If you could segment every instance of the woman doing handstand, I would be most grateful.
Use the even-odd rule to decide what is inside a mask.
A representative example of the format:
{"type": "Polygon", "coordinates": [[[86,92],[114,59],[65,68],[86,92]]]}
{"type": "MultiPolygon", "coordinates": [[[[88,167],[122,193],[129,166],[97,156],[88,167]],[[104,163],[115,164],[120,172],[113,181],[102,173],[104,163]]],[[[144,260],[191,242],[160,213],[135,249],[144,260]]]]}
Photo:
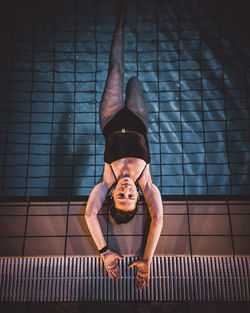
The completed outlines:
{"type": "Polygon", "coordinates": [[[130,268],[136,265],[136,289],[142,289],[145,282],[148,287],[149,281],[150,264],[159,239],[163,223],[163,210],[161,196],[157,187],[153,184],[150,172],[150,156],[147,137],[148,119],[148,111],[144,99],[141,82],[135,77],[130,78],[126,87],[126,93],[125,104],[123,100],[123,79],[124,75],[123,60],[123,33],[126,11],[126,7],[121,4],[118,22],[113,35],[108,73],[106,83],[101,102],[99,114],[100,120],[100,125],[106,142],[104,156],[104,169],[102,181],[94,187],[89,197],[86,209],[85,218],[90,232],[104,262],[105,267],[111,278],[120,278],[119,267],[115,259],[124,259],[113,251],[110,250],[105,240],[99,223],[97,217],[97,213],[101,208],[107,196],[110,189],[115,185],[112,195],[110,213],[115,222],[119,224],[128,222],[133,218],[136,213],[139,196],[136,185],[138,184],[144,196],[151,218],[151,222],[147,240],[143,256],[128,266],[130,268]]]}

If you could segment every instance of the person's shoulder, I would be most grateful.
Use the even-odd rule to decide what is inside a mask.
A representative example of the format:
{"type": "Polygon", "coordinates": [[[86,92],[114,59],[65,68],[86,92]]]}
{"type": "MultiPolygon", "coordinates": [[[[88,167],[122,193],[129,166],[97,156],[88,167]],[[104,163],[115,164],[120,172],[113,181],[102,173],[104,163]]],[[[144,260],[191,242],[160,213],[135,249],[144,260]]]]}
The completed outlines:
{"type": "Polygon", "coordinates": [[[104,167],[103,175],[102,180],[103,183],[107,184],[107,185],[110,189],[114,184],[116,181],[113,173],[110,167],[110,164],[109,164],[105,162],[104,167]]]}
{"type": "Polygon", "coordinates": [[[144,170],[141,176],[138,180],[138,183],[143,193],[143,191],[147,188],[151,188],[149,187],[153,184],[152,179],[150,168],[150,164],[147,164],[147,165],[144,170]]]}

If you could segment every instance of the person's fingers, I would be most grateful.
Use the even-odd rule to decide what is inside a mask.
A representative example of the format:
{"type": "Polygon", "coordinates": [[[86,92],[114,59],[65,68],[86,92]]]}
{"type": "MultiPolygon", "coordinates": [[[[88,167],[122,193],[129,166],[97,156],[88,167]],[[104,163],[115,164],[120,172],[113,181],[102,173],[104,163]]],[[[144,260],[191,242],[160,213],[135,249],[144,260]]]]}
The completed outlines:
{"type": "Polygon", "coordinates": [[[144,283],[144,281],[140,281],[139,284],[138,290],[139,288],[139,290],[143,289],[144,283]]]}
{"type": "Polygon", "coordinates": [[[117,266],[113,268],[113,273],[115,277],[115,278],[119,279],[120,277],[120,273],[118,265],[117,266]]]}
{"type": "Polygon", "coordinates": [[[111,278],[115,278],[113,271],[114,266],[111,264],[110,264],[106,266],[106,269],[108,273],[111,278]]]}
{"type": "Polygon", "coordinates": [[[138,277],[136,280],[136,289],[141,290],[143,287],[145,280],[142,278],[138,277]]]}
{"type": "Polygon", "coordinates": [[[116,257],[116,259],[124,260],[124,257],[117,254],[116,257]]]}
{"type": "Polygon", "coordinates": [[[131,264],[126,267],[128,268],[132,268],[130,267],[136,266],[136,264],[138,263],[135,262],[131,263],[131,264]]]}
{"type": "Polygon", "coordinates": [[[148,276],[148,273],[146,272],[139,271],[139,273],[140,277],[144,278],[148,276]]]}
{"type": "Polygon", "coordinates": [[[115,278],[114,277],[114,276],[111,270],[109,268],[107,271],[111,279],[115,278]]]}
{"type": "Polygon", "coordinates": [[[109,268],[107,270],[111,278],[115,278],[119,279],[120,275],[118,263],[117,265],[116,261],[114,266],[107,267],[109,268]]]}
{"type": "Polygon", "coordinates": [[[111,275],[109,276],[113,279],[117,277],[116,276],[114,272],[113,271],[112,269],[110,272],[111,275]]]}

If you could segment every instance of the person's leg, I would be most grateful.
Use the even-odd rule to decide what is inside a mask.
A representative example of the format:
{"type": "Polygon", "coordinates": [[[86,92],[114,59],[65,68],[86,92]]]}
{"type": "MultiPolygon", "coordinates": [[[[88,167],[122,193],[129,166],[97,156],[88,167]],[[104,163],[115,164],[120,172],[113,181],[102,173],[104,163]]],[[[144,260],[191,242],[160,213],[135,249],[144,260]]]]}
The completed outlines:
{"type": "Polygon", "coordinates": [[[112,42],[110,54],[109,67],[105,88],[103,93],[102,98],[100,105],[99,115],[100,125],[102,130],[117,112],[121,110],[124,106],[123,97],[123,80],[124,76],[123,59],[123,32],[124,22],[126,11],[126,7],[120,7],[120,13],[118,23],[114,32],[112,42]]]}
{"type": "Polygon", "coordinates": [[[148,111],[144,98],[144,96],[141,82],[140,81],[137,77],[131,77],[128,82],[126,88],[126,98],[125,103],[126,107],[134,113],[139,117],[140,117],[148,129],[148,111]]]}

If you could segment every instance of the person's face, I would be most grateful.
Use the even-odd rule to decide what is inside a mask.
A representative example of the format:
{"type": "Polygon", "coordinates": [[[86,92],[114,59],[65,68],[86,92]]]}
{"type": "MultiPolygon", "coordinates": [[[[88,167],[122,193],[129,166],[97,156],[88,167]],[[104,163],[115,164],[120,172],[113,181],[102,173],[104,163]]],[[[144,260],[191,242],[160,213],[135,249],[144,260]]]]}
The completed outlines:
{"type": "Polygon", "coordinates": [[[112,194],[116,208],[125,211],[131,211],[135,209],[137,200],[139,196],[137,189],[133,181],[130,177],[120,178],[112,194]]]}

